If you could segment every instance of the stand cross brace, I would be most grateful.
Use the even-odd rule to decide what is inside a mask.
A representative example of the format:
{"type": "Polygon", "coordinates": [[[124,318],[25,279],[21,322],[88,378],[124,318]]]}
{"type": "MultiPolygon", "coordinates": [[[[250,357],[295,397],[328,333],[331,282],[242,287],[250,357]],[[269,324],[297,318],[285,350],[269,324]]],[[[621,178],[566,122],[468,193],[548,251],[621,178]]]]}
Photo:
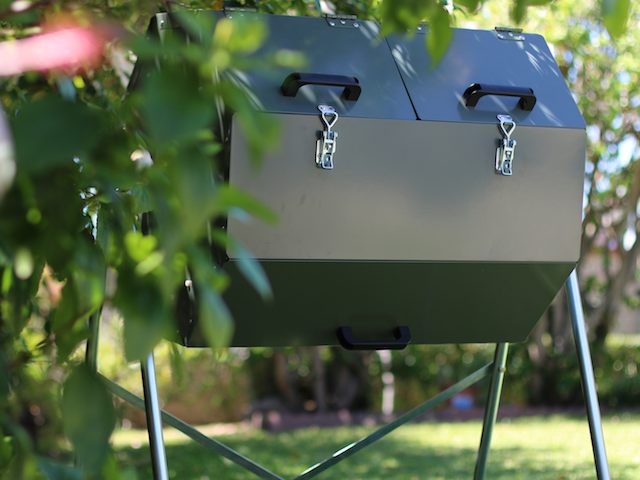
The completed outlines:
{"type": "MultiPolygon", "coordinates": [[[[226,458],[258,476],[260,478],[271,480],[284,480],[284,479],[224,444],[203,434],[198,430],[182,420],[163,410],[162,409],[161,414],[163,421],[205,447],[209,448],[226,458]]],[[[100,374],[107,387],[112,393],[138,409],[145,410],[145,403],[144,399],[136,395],[100,374]]]]}
{"type": "Polygon", "coordinates": [[[293,480],[305,480],[314,477],[341,461],[379,440],[396,429],[461,392],[489,375],[492,372],[493,362],[477,370],[457,383],[436,395],[419,406],[402,415],[395,420],[385,425],[369,435],[359,440],[336,452],[330,457],[319,463],[311,467],[293,480]]]}
{"type": "MultiPolygon", "coordinates": [[[[498,343],[496,349],[494,361],[486,365],[429,400],[365,437],[347,446],[301,473],[293,480],[306,480],[314,477],[336,464],[379,440],[401,426],[488,376],[492,376],[484,417],[482,435],[473,480],[484,480],[493,429],[496,419],[504,375],[508,343],[498,343]]],[[[132,405],[147,412],[151,452],[155,480],[168,480],[164,447],[160,425],[162,420],[202,445],[211,449],[262,479],[273,480],[285,479],[217,440],[210,438],[180,419],[160,409],[158,405],[153,357],[152,352],[142,364],[142,375],[145,388],[145,399],[141,398],[101,375],[103,380],[110,391],[132,405]]],[[[597,480],[610,480],[610,476],[603,434],[594,376],[576,272],[572,271],[566,283],[570,313],[589,423],[597,480]]],[[[90,317],[90,329],[92,333],[87,343],[87,363],[97,372],[98,329],[99,313],[90,317]]]]}
{"type": "MultiPolygon", "coordinates": [[[[313,478],[334,465],[376,442],[396,429],[461,392],[472,385],[489,376],[494,369],[494,362],[482,367],[460,381],[413,409],[361,439],[337,451],[331,456],[309,468],[293,479],[296,480],[304,480],[313,478]]],[[[221,442],[206,436],[192,426],[162,409],[161,416],[163,421],[202,445],[210,449],[263,479],[274,480],[284,480],[284,478],[272,472],[265,467],[244,456],[221,442]]],[[[145,400],[100,374],[99,374],[104,383],[112,393],[133,406],[142,410],[145,410],[145,400]]]]}

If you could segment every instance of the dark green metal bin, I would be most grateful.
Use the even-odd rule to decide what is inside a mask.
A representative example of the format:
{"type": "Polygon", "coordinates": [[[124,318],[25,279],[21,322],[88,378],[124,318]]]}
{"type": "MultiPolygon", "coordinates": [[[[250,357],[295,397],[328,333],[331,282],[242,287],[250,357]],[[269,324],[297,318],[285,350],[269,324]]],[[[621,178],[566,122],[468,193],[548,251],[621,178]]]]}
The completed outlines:
{"type": "MultiPolygon", "coordinates": [[[[411,37],[378,38],[378,25],[348,17],[317,18],[261,16],[271,32],[259,55],[282,48],[301,49],[309,61],[304,73],[277,69],[231,73],[254,101],[256,113],[282,125],[281,147],[267,156],[260,171],[250,167],[248,147],[232,115],[222,115],[223,165],[229,165],[225,180],[257,197],[279,214],[280,222],[273,227],[238,216],[218,220],[261,261],[274,289],[274,302],[263,302],[238,271],[238,262],[230,252],[213,252],[233,282],[224,296],[236,320],[232,346],[340,345],[354,349],[403,348],[408,343],[497,343],[494,361],[371,433],[296,475],[297,480],[313,478],[484,378],[491,376],[480,443],[473,478],[483,480],[503,382],[509,342],[523,340],[566,280],[571,319],[585,394],[597,479],[610,479],[577,277],[574,270],[579,254],[586,126],[543,38],[507,29],[491,31],[455,30],[452,45],[438,66],[431,65],[424,47],[423,26],[411,37]]],[[[283,480],[280,476],[159,408],[152,353],[142,363],[144,400],[105,379],[114,394],[147,411],[154,479],[169,480],[162,434],[161,419],[260,478],[283,480]]],[[[187,346],[205,346],[196,318],[197,288],[183,291],[178,313],[180,341],[187,346]]],[[[159,14],[149,30],[160,35],[174,23],[167,14],[159,14]]],[[[234,12],[200,12],[214,20],[254,14],[234,12]]],[[[140,64],[132,82],[145,72],[140,64]]]]}
{"type": "MultiPolygon", "coordinates": [[[[258,55],[284,48],[301,50],[309,60],[304,73],[275,68],[265,72],[236,72],[235,77],[255,99],[256,113],[282,125],[281,147],[266,157],[259,171],[250,166],[248,147],[232,117],[224,127],[231,137],[226,150],[229,182],[259,198],[279,215],[279,222],[272,226],[233,217],[227,219],[228,231],[260,260],[273,286],[274,300],[265,304],[239,274],[232,254],[221,266],[233,279],[225,298],[236,320],[232,346],[337,345],[339,328],[348,327],[358,339],[393,345],[398,327],[408,327],[413,343],[511,342],[524,340],[578,261],[585,150],[585,124],[542,36],[491,31],[455,30],[453,44],[437,67],[430,66],[421,31],[412,38],[394,37],[380,41],[377,24],[366,21],[261,15],[271,33],[258,55]],[[332,107],[338,116],[332,131],[338,132],[332,169],[317,168],[316,143],[327,127],[321,118],[320,105],[332,107]],[[506,173],[497,167],[497,151],[506,137],[505,124],[517,146],[506,173]],[[313,82],[286,92],[285,79],[296,72],[313,82]],[[346,78],[360,95],[349,99],[346,78]],[[510,119],[500,128],[500,115],[510,119]]],[[[204,346],[192,309],[180,310],[180,340],[187,346],[204,346]]],[[[156,17],[156,29],[172,28],[170,18],[166,14],[156,17]]],[[[224,17],[224,12],[202,12],[216,20],[224,17]]]]}

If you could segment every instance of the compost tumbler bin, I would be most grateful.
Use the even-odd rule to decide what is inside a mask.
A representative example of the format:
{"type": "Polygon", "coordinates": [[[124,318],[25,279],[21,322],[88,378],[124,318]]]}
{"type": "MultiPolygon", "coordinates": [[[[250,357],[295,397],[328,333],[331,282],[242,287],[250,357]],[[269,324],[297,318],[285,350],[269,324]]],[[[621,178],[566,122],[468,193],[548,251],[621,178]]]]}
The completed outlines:
{"type": "MultiPolygon", "coordinates": [[[[379,42],[377,23],[347,18],[319,18],[259,15],[271,32],[256,57],[285,48],[302,51],[308,62],[303,73],[282,68],[231,73],[235,82],[245,87],[260,114],[282,126],[280,149],[267,155],[260,170],[251,166],[248,146],[231,114],[223,126],[228,182],[260,199],[280,216],[276,226],[234,217],[225,219],[228,233],[247,247],[261,262],[272,284],[275,300],[265,303],[241,276],[232,254],[215,255],[232,280],[225,298],[235,318],[234,346],[330,345],[345,342],[344,333],[367,342],[357,345],[400,347],[410,338],[415,343],[511,342],[524,340],[578,261],[585,152],[585,124],[544,39],[538,35],[496,31],[455,30],[452,44],[440,64],[432,67],[424,45],[424,27],[411,38],[395,37],[379,42]],[[334,138],[324,138],[327,131],[338,133],[334,138]]],[[[185,346],[204,346],[204,339],[197,326],[197,310],[183,300],[179,314],[179,338],[185,346]]],[[[176,27],[167,13],[154,18],[151,30],[157,32],[176,27]]],[[[200,12],[216,22],[230,13],[200,12]]]]}
{"type": "MultiPolygon", "coordinates": [[[[294,478],[306,480],[316,476],[484,378],[491,376],[474,479],[483,480],[504,376],[509,342],[523,341],[565,281],[590,428],[597,479],[610,480],[593,372],[575,268],[579,255],[585,150],[585,124],[543,37],[501,27],[491,31],[454,29],[452,43],[439,65],[432,65],[424,46],[425,26],[412,35],[380,39],[377,23],[341,16],[314,18],[260,15],[270,33],[256,57],[283,49],[300,50],[309,61],[303,72],[283,69],[226,72],[252,99],[257,114],[281,125],[280,148],[266,156],[260,169],[251,168],[249,148],[232,112],[217,105],[219,122],[212,127],[224,145],[218,161],[225,181],[249,192],[277,212],[280,222],[270,226],[235,215],[214,221],[259,258],[272,284],[275,300],[264,303],[241,275],[234,254],[213,248],[212,262],[231,276],[231,284],[224,296],[236,320],[232,346],[340,345],[352,349],[402,348],[410,343],[496,342],[494,361],[361,439],[341,449],[294,478]]],[[[279,475],[160,409],[155,381],[155,369],[152,352],[141,364],[145,398],[140,398],[105,378],[110,391],[147,412],[152,464],[155,480],[169,479],[162,433],[162,420],[262,479],[283,480],[279,475]]],[[[178,338],[183,345],[196,347],[205,345],[197,320],[198,289],[186,281],[178,301],[178,338]]],[[[148,32],[161,38],[169,29],[186,36],[178,19],[166,13],[155,15],[148,32]]],[[[214,22],[254,13],[228,11],[199,13],[214,22]]],[[[153,65],[137,64],[130,87],[136,87],[153,65]]]]}

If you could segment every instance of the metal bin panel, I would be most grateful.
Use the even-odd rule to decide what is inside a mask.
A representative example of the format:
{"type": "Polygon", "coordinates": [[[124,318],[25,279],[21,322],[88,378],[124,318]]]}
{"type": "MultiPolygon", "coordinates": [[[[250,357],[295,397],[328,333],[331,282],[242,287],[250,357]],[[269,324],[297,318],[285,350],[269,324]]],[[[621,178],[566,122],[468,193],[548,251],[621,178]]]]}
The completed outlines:
{"type": "Polygon", "coordinates": [[[323,261],[476,262],[576,262],[579,257],[585,138],[584,130],[540,127],[517,127],[518,148],[511,178],[495,174],[494,168],[496,145],[499,133],[495,125],[462,123],[340,118],[334,129],[339,132],[334,171],[316,168],[314,157],[316,136],[322,125],[316,116],[262,114],[281,124],[283,142],[279,150],[267,155],[260,168],[252,167],[241,131],[233,125],[232,132],[229,182],[251,193],[279,214],[279,222],[274,226],[231,216],[228,220],[228,231],[261,260],[323,261]]]}
{"type": "MultiPolygon", "coordinates": [[[[239,346],[337,345],[337,327],[351,326],[356,335],[365,339],[383,340],[390,339],[393,328],[400,325],[410,326],[413,344],[514,342],[524,340],[556,294],[558,289],[575,265],[571,263],[483,263],[303,262],[267,261],[262,263],[272,283],[275,300],[266,303],[250,288],[232,260],[224,266],[231,277],[231,287],[224,297],[234,315],[235,331],[231,345],[239,346]]],[[[206,345],[200,331],[183,318],[181,339],[187,346],[197,347],[206,345]]]]}

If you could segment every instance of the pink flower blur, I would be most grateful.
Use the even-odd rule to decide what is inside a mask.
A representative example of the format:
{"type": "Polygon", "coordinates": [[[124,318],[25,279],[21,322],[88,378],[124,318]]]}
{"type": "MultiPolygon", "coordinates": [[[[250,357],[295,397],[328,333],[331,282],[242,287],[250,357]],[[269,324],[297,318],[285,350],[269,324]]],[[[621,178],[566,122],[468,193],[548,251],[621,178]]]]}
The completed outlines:
{"type": "Polygon", "coordinates": [[[85,66],[96,66],[101,58],[103,49],[107,39],[105,35],[97,29],[84,27],[70,26],[61,29],[40,34],[24,39],[0,42],[0,76],[6,76],[17,75],[28,71],[73,70],[85,66]]]}

